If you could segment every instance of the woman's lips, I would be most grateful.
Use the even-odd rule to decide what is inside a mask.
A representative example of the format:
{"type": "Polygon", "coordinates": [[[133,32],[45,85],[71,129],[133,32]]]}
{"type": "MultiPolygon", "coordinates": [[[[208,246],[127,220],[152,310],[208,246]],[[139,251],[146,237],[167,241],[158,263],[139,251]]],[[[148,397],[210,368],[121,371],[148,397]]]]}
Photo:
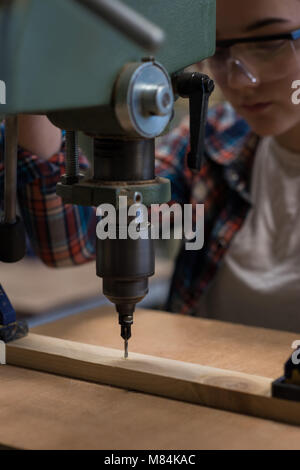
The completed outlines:
{"type": "Polygon", "coordinates": [[[271,102],[266,102],[268,103],[258,103],[251,105],[246,104],[241,106],[241,108],[248,112],[253,113],[259,113],[264,111],[269,108],[272,104],[271,102]]]}

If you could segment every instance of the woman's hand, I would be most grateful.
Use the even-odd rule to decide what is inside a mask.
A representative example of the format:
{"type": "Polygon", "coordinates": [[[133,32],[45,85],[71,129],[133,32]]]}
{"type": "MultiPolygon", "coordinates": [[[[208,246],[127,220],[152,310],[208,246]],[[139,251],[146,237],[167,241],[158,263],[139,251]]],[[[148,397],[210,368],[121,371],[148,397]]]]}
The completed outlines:
{"type": "Polygon", "coordinates": [[[61,130],[51,123],[45,115],[33,115],[19,114],[18,119],[19,124],[18,129],[18,144],[27,151],[44,159],[48,159],[60,150],[62,139],[61,130]]]}

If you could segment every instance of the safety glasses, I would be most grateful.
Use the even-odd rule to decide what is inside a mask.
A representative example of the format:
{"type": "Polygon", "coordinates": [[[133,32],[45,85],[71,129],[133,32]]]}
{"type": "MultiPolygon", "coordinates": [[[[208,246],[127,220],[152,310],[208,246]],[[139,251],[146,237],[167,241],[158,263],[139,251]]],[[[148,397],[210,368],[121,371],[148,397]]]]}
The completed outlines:
{"type": "Polygon", "coordinates": [[[274,35],[232,39],[217,41],[215,55],[208,60],[212,72],[217,80],[227,78],[229,83],[233,78],[233,74],[240,73],[252,83],[271,81],[283,78],[289,74],[299,71],[300,59],[300,29],[287,33],[283,33],[274,35]]]}

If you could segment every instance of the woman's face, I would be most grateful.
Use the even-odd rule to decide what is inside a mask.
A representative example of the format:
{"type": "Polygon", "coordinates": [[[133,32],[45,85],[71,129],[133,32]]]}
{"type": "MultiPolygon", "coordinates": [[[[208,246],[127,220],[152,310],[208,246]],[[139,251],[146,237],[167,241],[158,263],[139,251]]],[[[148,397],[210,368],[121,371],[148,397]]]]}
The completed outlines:
{"type": "MultiPolygon", "coordinates": [[[[253,83],[239,72],[234,71],[230,81],[226,76],[221,81],[220,77],[216,77],[217,82],[227,100],[233,105],[236,110],[249,124],[258,135],[269,135],[280,136],[300,124],[300,105],[293,104],[292,99],[293,92],[292,83],[296,80],[300,80],[300,50],[298,48],[299,66],[296,59],[291,62],[291,66],[284,72],[284,76],[277,79],[259,79],[259,71],[257,71],[257,82],[253,83]]],[[[230,39],[245,37],[262,36],[290,32],[300,28],[300,0],[217,0],[217,40],[230,39]]]]}

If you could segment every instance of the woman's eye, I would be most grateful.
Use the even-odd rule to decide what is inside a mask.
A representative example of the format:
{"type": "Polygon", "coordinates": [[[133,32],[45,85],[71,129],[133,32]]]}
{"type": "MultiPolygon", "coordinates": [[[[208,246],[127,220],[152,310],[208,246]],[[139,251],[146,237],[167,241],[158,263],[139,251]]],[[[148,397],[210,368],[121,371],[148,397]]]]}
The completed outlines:
{"type": "Polygon", "coordinates": [[[263,51],[261,52],[267,51],[265,52],[272,51],[276,51],[280,49],[286,44],[286,40],[277,40],[273,41],[267,41],[259,43],[253,43],[253,48],[254,48],[258,51],[263,51]]]}

